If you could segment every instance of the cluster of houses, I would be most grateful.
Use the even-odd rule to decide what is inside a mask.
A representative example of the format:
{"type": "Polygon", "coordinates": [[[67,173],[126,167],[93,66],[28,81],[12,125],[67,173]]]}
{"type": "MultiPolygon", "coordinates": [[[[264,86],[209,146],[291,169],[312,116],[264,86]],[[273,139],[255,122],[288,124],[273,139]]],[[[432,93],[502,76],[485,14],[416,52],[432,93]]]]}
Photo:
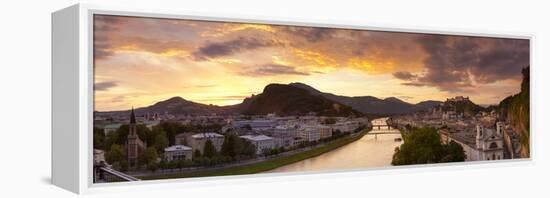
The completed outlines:
{"type": "MultiPolygon", "coordinates": [[[[293,119],[274,117],[270,119],[244,120],[229,121],[223,128],[223,133],[232,132],[239,134],[239,137],[248,141],[256,147],[257,154],[261,154],[264,150],[274,149],[282,147],[286,149],[308,142],[313,142],[332,137],[334,131],[347,132],[351,132],[364,124],[369,123],[366,119],[350,121],[351,118],[339,118],[343,121],[328,125],[321,124],[323,118],[302,118],[301,121],[310,120],[306,122],[301,122],[293,119]]],[[[192,159],[193,153],[197,150],[203,153],[204,145],[209,139],[219,152],[224,141],[224,135],[212,132],[198,133],[187,132],[176,135],[176,145],[169,147],[164,150],[166,160],[183,159],[192,159]]]]}
{"type": "MultiPolygon", "coordinates": [[[[223,124],[223,128],[219,131],[195,133],[197,132],[182,132],[175,136],[175,144],[164,149],[164,159],[168,161],[177,160],[191,160],[195,151],[199,151],[204,154],[204,146],[207,140],[210,140],[215,148],[220,151],[224,141],[224,133],[234,133],[253,144],[256,148],[257,154],[261,154],[264,150],[275,149],[282,147],[286,149],[297,146],[304,143],[315,142],[327,138],[332,137],[334,132],[351,132],[363,125],[368,125],[368,118],[331,117],[335,121],[329,125],[324,122],[327,118],[318,116],[292,116],[280,117],[273,114],[269,114],[265,116],[259,116],[243,119],[238,116],[227,116],[222,119],[219,115],[190,117],[183,117],[184,119],[170,121],[175,121],[184,124],[195,123],[223,124]]],[[[152,128],[168,117],[155,114],[152,116],[147,115],[140,117],[136,117],[132,111],[131,119],[152,128]]],[[[110,122],[103,125],[97,125],[102,127],[105,134],[117,131],[124,121],[120,120],[117,122],[110,122]]]]}
{"type": "MultiPolygon", "coordinates": [[[[415,127],[422,127],[427,126],[436,128],[443,143],[447,143],[454,141],[462,146],[466,155],[466,161],[511,159],[519,157],[520,147],[519,138],[511,126],[507,121],[500,119],[495,111],[489,112],[481,112],[473,116],[465,116],[460,113],[452,111],[442,111],[434,109],[426,112],[418,112],[411,114],[399,116],[393,118],[394,123],[398,123],[398,126],[402,128],[407,125],[415,127]]],[[[457,101],[468,100],[468,97],[456,97],[447,100],[457,101]]]]}

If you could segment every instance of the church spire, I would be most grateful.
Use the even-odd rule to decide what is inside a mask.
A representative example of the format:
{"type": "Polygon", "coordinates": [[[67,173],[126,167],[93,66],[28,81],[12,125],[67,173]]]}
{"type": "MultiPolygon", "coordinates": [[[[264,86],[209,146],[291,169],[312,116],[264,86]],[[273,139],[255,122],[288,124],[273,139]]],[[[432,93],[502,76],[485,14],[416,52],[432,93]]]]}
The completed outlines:
{"type": "Polygon", "coordinates": [[[132,108],[130,118],[130,124],[136,124],[136,120],[133,105],[132,108]]]}

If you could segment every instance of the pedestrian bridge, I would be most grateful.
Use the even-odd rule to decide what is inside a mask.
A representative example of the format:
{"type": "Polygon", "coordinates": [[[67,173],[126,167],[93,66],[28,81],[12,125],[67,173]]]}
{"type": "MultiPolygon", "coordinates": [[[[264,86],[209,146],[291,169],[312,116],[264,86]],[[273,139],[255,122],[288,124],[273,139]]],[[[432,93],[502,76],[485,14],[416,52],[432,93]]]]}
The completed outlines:
{"type": "Polygon", "coordinates": [[[386,132],[370,132],[365,135],[373,135],[388,134],[402,134],[398,131],[390,131],[386,132]]]}
{"type": "Polygon", "coordinates": [[[384,123],[384,124],[377,125],[373,124],[372,127],[373,125],[373,129],[382,130],[384,129],[391,130],[391,126],[388,125],[384,123]]]}
{"type": "Polygon", "coordinates": [[[366,135],[374,135],[376,138],[377,136],[378,135],[397,134],[401,134],[400,131],[392,127],[388,123],[389,118],[379,118],[371,121],[372,130],[367,133],[366,135]]]}
{"type": "Polygon", "coordinates": [[[98,166],[94,167],[94,183],[114,182],[129,181],[140,181],[140,179],[134,177],[118,171],[106,166],[98,166]]]}

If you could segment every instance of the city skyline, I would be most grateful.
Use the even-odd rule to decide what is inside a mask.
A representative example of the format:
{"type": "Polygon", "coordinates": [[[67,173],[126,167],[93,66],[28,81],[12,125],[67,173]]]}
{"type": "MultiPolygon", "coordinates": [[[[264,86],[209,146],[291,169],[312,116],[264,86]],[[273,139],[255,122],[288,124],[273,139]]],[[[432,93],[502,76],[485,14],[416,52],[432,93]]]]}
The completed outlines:
{"type": "Polygon", "coordinates": [[[100,111],[129,109],[133,106],[142,107],[176,96],[204,104],[228,105],[241,103],[244,98],[254,94],[259,94],[268,83],[281,83],[302,82],[322,91],[339,95],[354,96],[396,97],[412,104],[426,100],[441,100],[458,95],[466,95],[478,104],[494,104],[520,91],[521,69],[529,65],[529,40],[473,37],[323,28],[168,19],[95,15],[94,20],[95,109],[100,111]]]}

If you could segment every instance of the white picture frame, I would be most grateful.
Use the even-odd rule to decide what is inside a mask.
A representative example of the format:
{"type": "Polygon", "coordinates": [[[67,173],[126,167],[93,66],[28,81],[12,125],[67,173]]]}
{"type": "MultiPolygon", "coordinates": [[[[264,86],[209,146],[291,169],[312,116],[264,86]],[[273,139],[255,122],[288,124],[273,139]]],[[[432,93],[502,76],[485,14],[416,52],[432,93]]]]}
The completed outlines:
{"type": "MultiPolygon", "coordinates": [[[[525,159],[504,160],[497,162],[467,162],[444,164],[417,165],[398,167],[387,167],[368,169],[321,172],[324,174],[296,173],[286,173],[180,179],[104,184],[94,184],[92,180],[93,142],[92,138],[93,116],[93,69],[92,30],[93,24],[92,15],[97,14],[104,14],[130,16],[204,20],[212,21],[262,23],[282,25],[292,25],[337,28],[440,34],[470,36],[485,36],[501,38],[507,38],[530,39],[531,57],[535,38],[533,34],[519,33],[493,33],[480,31],[475,33],[461,30],[437,29],[427,30],[408,27],[404,28],[399,27],[375,25],[377,27],[325,23],[327,22],[304,19],[290,19],[279,17],[248,16],[244,15],[236,16],[219,15],[215,13],[200,13],[159,10],[141,10],[114,8],[95,5],[78,4],[58,11],[52,14],[52,184],[75,193],[82,194],[131,190],[138,185],[143,189],[192,187],[203,185],[219,184],[230,179],[235,182],[278,181],[285,181],[281,176],[296,178],[309,178],[342,176],[347,177],[362,173],[359,175],[388,174],[415,171],[429,171],[434,168],[445,170],[462,169],[465,165],[469,168],[476,168],[510,166],[524,166],[533,164],[536,157],[536,152],[533,139],[536,134],[531,128],[530,143],[531,158],[525,159]]],[[[534,126],[534,97],[531,91],[531,126],[534,126]]]]}

